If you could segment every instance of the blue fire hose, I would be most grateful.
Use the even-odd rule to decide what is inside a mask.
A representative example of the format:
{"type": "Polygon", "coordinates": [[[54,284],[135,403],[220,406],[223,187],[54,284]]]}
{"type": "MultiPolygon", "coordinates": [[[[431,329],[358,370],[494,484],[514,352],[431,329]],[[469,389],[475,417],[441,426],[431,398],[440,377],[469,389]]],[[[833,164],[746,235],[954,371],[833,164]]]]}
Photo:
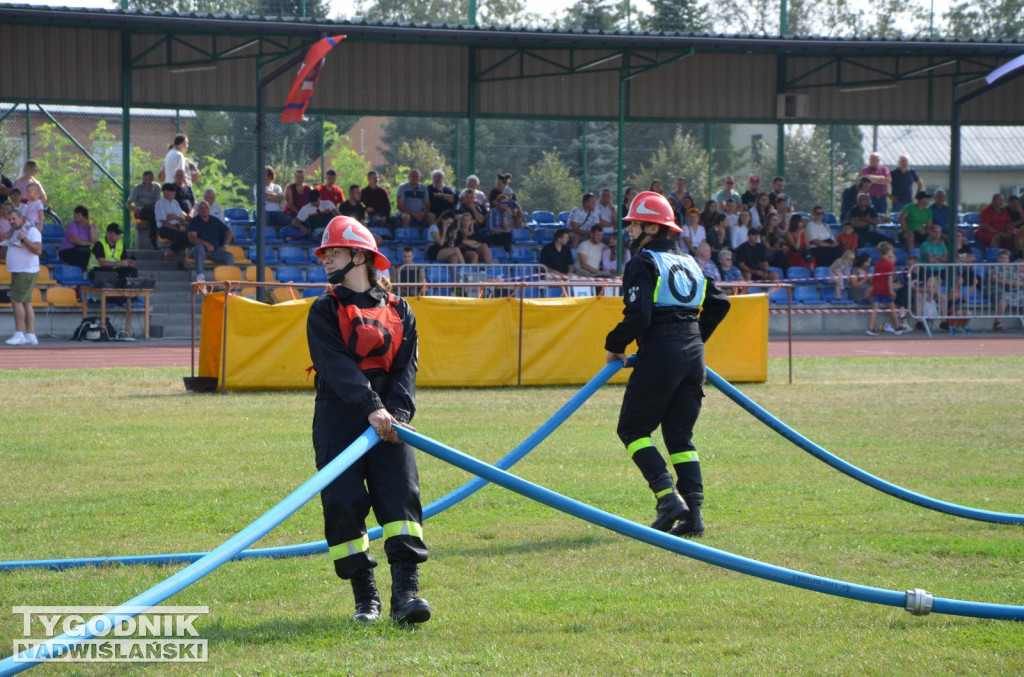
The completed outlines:
{"type": "MultiPolygon", "coordinates": [[[[494,465],[507,470],[535,448],[574,413],[624,365],[617,360],[608,364],[550,418],[521,443],[494,465]]],[[[33,568],[43,568],[55,570],[112,564],[127,565],[169,565],[196,562],[208,554],[204,552],[146,555],[53,559],[0,562],[0,572],[33,568]]],[[[258,558],[287,558],[328,552],[326,541],[321,541],[285,546],[247,549],[234,556],[234,560],[258,558]]],[[[427,519],[461,502],[486,485],[486,480],[476,478],[424,507],[423,518],[427,519]]],[[[368,530],[369,540],[376,540],[382,536],[382,528],[378,526],[368,530]]],[[[636,356],[631,356],[626,366],[633,366],[636,356]]]]}
{"type": "Polygon", "coordinates": [[[1024,525],[1024,515],[983,510],[947,502],[908,490],[870,474],[834,455],[794,430],[773,416],[709,368],[707,372],[708,381],[742,408],[776,432],[803,450],[837,470],[873,488],[900,499],[928,509],[973,520],[1002,524],[1024,525]]]}
{"type": "Polygon", "coordinates": [[[821,593],[879,604],[901,607],[919,616],[931,612],[991,619],[1024,620],[1024,607],[938,598],[919,588],[902,592],[860,585],[804,573],[742,557],[660,532],[573,500],[510,474],[408,429],[399,429],[398,434],[407,443],[435,457],[491,482],[560,511],[648,544],[704,562],[745,574],[821,593]]]}
{"type": "Polygon", "coordinates": [[[338,456],[279,503],[234,536],[184,569],[120,606],[90,619],[81,630],[76,629],[74,636],[67,634],[45,640],[18,654],[0,661],[0,677],[16,674],[51,658],[59,656],[97,636],[103,627],[109,629],[140,613],[141,609],[155,606],[194,583],[234,557],[239,552],[264,536],[315,496],[378,442],[379,438],[371,426],[338,456]]]}

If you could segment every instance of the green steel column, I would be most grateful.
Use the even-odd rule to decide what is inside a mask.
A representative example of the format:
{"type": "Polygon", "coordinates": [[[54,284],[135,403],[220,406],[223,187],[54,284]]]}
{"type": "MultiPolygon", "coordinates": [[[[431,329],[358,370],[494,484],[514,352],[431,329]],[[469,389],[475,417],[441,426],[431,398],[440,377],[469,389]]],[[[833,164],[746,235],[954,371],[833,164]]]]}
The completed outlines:
{"type": "MultiPolygon", "coordinates": [[[[122,205],[126,204],[131,190],[131,125],[130,110],[132,94],[131,85],[131,40],[129,31],[122,31],[121,38],[122,100],[121,134],[122,138],[122,205]]],[[[125,234],[125,246],[129,249],[133,248],[135,236],[128,210],[122,207],[122,229],[125,234]]]]}
{"type": "Polygon", "coordinates": [[[780,36],[784,36],[788,34],[788,4],[787,0],[781,0],[780,9],[780,36]]]}
{"type": "Polygon", "coordinates": [[[471,46],[468,55],[468,72],[469,76],[467,97],[468,111],[468,122],[469,126],[467,144],[467,174],[476,172],[475,161],[475,144],[477,113],[477,59],[476,48],[471,46]]]}
{"type": "Polygon", "coordinates": [[[456,117],[454,121],[455,129],[455,135],[454,133],[455,143],[454,154],[456,163],[455,170],[456,177],[451,178],[453,186],[457,178],[463,181],[468,174],[463,172],[464,166],[464,161],[462,150],[461,125],[461,118],[456,117]]]}
{"type": "Polygon", "coordinates": [[[325,117],[322,113],[319,117],[320,121],[319,128],[319,137],[321,165],[320,168],[320,179],[321,183],[325,183],[326,179],[325,175],[328,168],[327,165],[325,139],[325,117]]]}
{"type": "MultiPolygon", "coordinates": [[[[624,195],[624,157],[625,135],[625,121],[627,97],[628,54],[623,58],[623,67],[619,72],[619,103],[617,169],[617,185],[616,200],[621,205],[624,195]]],[[[616,275],[622,275],[624,250],[623,252],[622,220],[626,215],[621,213],[616,226],[616,275]]]]}
{"type": "Polygon", "coordinates": [[[468,26],[477,26],[477,0],[469,0],[469,7],[468,26]]]}
{"type": "Polygon", "coordinates": [[[590,187],[588,167],[587,146],[587,121],[581,121],[581,160],[583,187],[584,192],[591,192],[590,187]]]}
{"type": "Polygon", "coordinates": [[[25,152],[25,156],[26,160],[31,159],[32,155],[31,136],[31,123],[30,104],[26,103],[25,106],[26,141],[25,152]]]}
{"type": "Polygon", "coordinates": [[[835,187],[834,183],[835,177],[835,125],[829,124],[829,146],[830,174],[829,181],[830,185],[829,190],[829,211],[835,213],[835,187]]]}
{"type": "Polygon", "coordinates": [[[715,193],[713,178],[713,129],[711,123],[705,123],[705,147],[707,155],[707,181],[709,200],[715,193]]]}
{"type": "MultiPolygon", "coordinates": [[[[176,108],[175,111],[175,121],[176,133],[179,134],[181,133],[181,128],[180,109],[176,108]]],[[[173,177],[169,180],[173,182],[173,177]]]]}

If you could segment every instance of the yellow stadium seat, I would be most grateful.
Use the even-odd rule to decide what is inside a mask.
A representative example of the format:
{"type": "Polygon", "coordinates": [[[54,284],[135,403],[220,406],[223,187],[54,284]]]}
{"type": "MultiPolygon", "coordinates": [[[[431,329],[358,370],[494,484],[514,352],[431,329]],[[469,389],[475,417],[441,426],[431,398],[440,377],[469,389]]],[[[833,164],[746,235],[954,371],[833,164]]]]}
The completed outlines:
{"type": "Polygon", "coordinates": [[[61,307],[81,307],[76,295],[75,289],[68,287],[54,287],[47,290],[46,295],[46,304],[56,308],[61,307]]]}
{"type": "Polygon", "coordinates": [[[42,265],[40,266],[39,275],[37,281],[37,285],[47,285],[56,284],[55,280],[51,277],[50,269],[46,266],[42,265]]]}
{"type": "Polygon", "coordinates": [[[238,281],[242,280],[242,271],[239,267],[231,265],[219,265],[214,268],[214,275],[213,279],[216,281],[238,281]]]}
{"type": "Polygon", "coordinates": [[[4,266],[0,266],[0,285],[10,285],[12,280],[11,275],[6,265],[2,265],[4,266]]]}
{"type": "Polygon", "coordinates": [[[32,307],[45,308],[46,304],[43,299],[42,290],[37,287],[32,288],[31,303],[32,307]]]}
{"type": "MultiPolygon", "coordinates": [[[[250,266],[245,269],[245,280],[252,282],[256,281],[257,273],[257,266],[250,266]]],[[[264,281],[269,282],[276,281],[276,278],[273,269],[269,266],[265,266],[264,269],[265,270],[264,281]]]]}
{"type": "Polygon", "coordinates": [[[284,287],[279,287],[272,289],[272,297],[275,303],[282,303],[288,301],[296,300],[300,297],[297,291],[293,286],[289,285],[284,287]]]}
{"type": "Polygon", "coordinates": [[[247,265],[251,265],[252,261],[248,259],[245,252],[241,246],[235,245],[226,245],[225,249],[233,254],[235,263],[236,266],[247,265]]]}

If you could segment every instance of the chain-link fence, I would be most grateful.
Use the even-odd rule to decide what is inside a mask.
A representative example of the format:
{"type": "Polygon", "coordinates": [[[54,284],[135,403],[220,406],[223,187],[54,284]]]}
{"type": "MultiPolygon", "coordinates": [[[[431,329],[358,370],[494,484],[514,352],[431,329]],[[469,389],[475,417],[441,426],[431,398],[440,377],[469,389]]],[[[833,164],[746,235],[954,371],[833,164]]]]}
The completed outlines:
{"type": "MultiPolygon", "coordinates": [[[[319,184],[325,168],[335,168],[340,186],[364,185],[367,170],[376,169],[392,195],[412,167],[419,170],[427,183],[431,169],[444,168],[447,183],[460,189],[471,172],[479,176],[481,190],[489,190],[497,173],[512,173],[512,186],[525,210],[565,211],[579,204],[582,192],[618,191],[619,129],[617,122],[477,119],[474,136],[467,118],[309,115],[302,124],[280,124],[275,113],[266,120],[266,157],[282,185],[289,183],[295,169],[306,169],[308,183],[319,184]]],[[[26,157],[36,160],[51,209],[66,221],[77,204],[88,205],[95,223],[120,222],[124,220],[122,182],[123,151],[120,108],[0,104],[0,162],[7,177],[16,178],[26,157]]],[[[658,179],[666,195],[675,188],[677,178],[685,178],[698,206],[720,189],[725,175],[736,176],[735,189],[742,194],[750,173],[762,175],[762,190],[769,190],[776,171],[778,128],[774,125],[671,122],[629,122],[623,127],[623,184],[645,191],[658,179]]],[[[256,113],[179,110],[131,109],[128,190],[146,169],[157,171],[175,133],[187,133],[190,143],[188,154],[202,174],[194,187],[198,200],[206,188],[215,188],[221,205],[254,208],[254,186],[263,176],[257,165],[256,113]]],[[[817,204],[838,212],[840,195],[865,161],[859,126],[792,125],[784,128],[786,192],[804,212],[817,204]]]]}

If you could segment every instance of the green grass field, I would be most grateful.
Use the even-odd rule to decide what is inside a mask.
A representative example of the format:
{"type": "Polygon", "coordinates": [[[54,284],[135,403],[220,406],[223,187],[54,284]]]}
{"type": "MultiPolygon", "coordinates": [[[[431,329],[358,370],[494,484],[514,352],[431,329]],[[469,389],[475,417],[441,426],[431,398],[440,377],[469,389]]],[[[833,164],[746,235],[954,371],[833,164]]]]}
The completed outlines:
{"type": "MultiPolygon", "coordinates": [[[[423,594],[435,609],[432,621],[409,632],[384,621],[365,628],[351,622],[351,591],[335,577],[328,556],[229,563],[167,602],[174,605],[208,605],[212,613],[196,627],[209,642],[209,663],[203,665],[55,664],[36,667],[32,674],[581,675],[1024,675],[1024,624],[939,615],[915,617],[900,609],[832,597],[737,574],[641,544],[554,511],[498,487],[488,487],[425,525],[432,560],[422,567],[423,594]]],[[[312,393],[269,393],[204,396],[184,394],[181,369],[3,372],[5,423],[0,443],[0,560],[212,550],[314,474],[310,434],[312,393]]],[[[974,522],[932,512],[889,497],[840,474],[784,441],[711,387],[695,434],[706,478],[706,545],[801,571],[888,589],[924,588],[939,597],[1024,605],[1024,528],[974,522]]],[[[855,465],[894,483],[950,502],[1023,514],[1024,358],[980,358],[798,360],[793,385],[786,384],[786,363],[772,360],[768,384],[742,386],[741,390],[799,431],[855,465]]],[[[602,509],[646,524],[653,515],[653,499],[613,433],[623,388],[606,387],[514,470],[517,475],[602,509]]],[[[421,432],[489,462],[498,459],[551,415],[576,389],[421,390],[416,425],[421,432]]],[[[22,627],[13,605],[117,605],[166,578],[182,567],[116,567],[0,574],[0,656],[7,656],[22,627]]],[[[314,500],[259,543],[262,547],[322,539],[320,504],[314,500]]],[[[421,481],[425,504],[470,479],[465,473],[420,454],[421,481]]],[[[389,585],[387,566],[381,566],[377,582],[389,585]]]]}

